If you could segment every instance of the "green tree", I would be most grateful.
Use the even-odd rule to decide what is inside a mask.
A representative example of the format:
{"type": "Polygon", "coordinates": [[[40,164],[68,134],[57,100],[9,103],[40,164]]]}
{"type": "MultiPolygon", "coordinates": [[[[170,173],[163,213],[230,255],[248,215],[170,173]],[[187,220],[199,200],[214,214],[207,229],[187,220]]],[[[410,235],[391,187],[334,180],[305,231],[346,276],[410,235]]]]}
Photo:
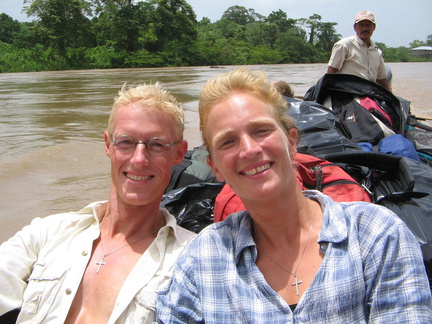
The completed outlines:
{"type": "Polygon", "coordinates": [[[320,28],[318,32],[317,39],[318,39],[317,46],[318,48],[323,50],[327,52],[331,52],[333,46],[337,41],[341,39],[341,35],[337,33],[335,27],[338,23],[330,22],[320,23],[320,28]]]}
{"type": "Polygon", "coordinates": [[[19,48],[25,48],[30,49],[37,44],[43,46],[47,43],[46,38],[42,35],[35,35],[35,28],[36,22],[32,21],[33,22],[24,22],[20,23],[20,32],[15,35],[14,39],[13,44],[19,48]]]}
{"type": "Polygon", "coordinates": [[[275,45],[275,49],[279,50],[283,57],[281,63],[314,63],[322,61],[316,48],[294,33],[288,32],[280,35],[275,45]]]}
{"type": "MultiPolygon", "coordinates": [[[[236,5],[228,8],[223,14],[221,18],[221,21],[225,19],[235,23],[239,25],[243,25],[244,26],[249,23],[255,22],[256,20],[257,15],[253,9],[247,9],[242,6],[236,5]]],[[[261,17],[261,15],[258,16],[261,17]]]]}
{"type": "Polygon", "coordinates": [[[409,49],[405,47],[394,48],[390,48],[385,45],[385,44],[380,42],[376,42],[376,44],[380,49],[382,51],[384,60],[387,62],[408,62],[409,60],[409,49]]]}
{"type": "Polygon", "coordinates": [[[248,60],[248,64],[276,64],[281,63],[283,59],[283,55],[277,50],[272,50],[265,46],[256,46],[251,49],[251,51],[250,56],[248,60]]]}
{"type": "Polygon", "coordinates": [[[154,23],[150,22],[155,12],[155,6],[154,1],[145,2],[141,1],[134,4],[133,1],[105,0],[95,7],[95,11],[98,12],[98,17],[93,20],[93,27],[97,43],[100,47],[109,44],[118,50],[124,50],[131,52],[147,48],[151,48],[157,40],[154,23]]]}
{"type": "Polygon", "coordinates": [[[296,20],[294,19],[288,19],[287,14],[283,11],[280,8],[278,11],[274,11],[269,14],[265,21],[268,23],[275,23],[278,28],[280,32],[286,32],[290,29],[295,27],[296,20]]]}
{"type": "Polygon", "coordinates": [[[427,44],[423,41],[419,40],[415,40],[409,44],[410,46],[410,48],[414,48],[422,46],[424,46],[427,44]]]}
{"type": "Polygon", "coordinates": [[[83,0],[24,0],[24,4],[28,4],[24,8],[25,13],[29,16],[33,16],[37,18],[37,23],[36,27],[39,33],[46,35],[50,44],[60,56],[65,56],[67,46],[77,47],[81,45],[82,39],[89,29],[89,21],[86,15],[90,15],[90,2],[83,0]]]}
{"type": "Polygon", "coordinates": [[[272,23],[267,23],[257,22],[255,23],[247,24],[246,28],[249,42],[254,46],[264,45],[269,49],[273,49],[276,41],[278,37],[278,28],[276,24],[272,23]]]}
{"type": "Polygon", "coordinates": [[[196,27],[197,22],[195,13],[190,5],[185,0],[154,0],[155,6],[154,14],[151,21],[154,23],[155,33],[157,40],[157,46],[156,50],[163,50],[168,48],[168,47],[172,49],[173,42],[174,42],[182,47],[178,49],[180,55],[182,50],[186,48],[196,41],[197,36],[196,27]]]}
{"type": "Polygon", "coordinates": [[[19,22],[8,15],[4,13],[0,13],[0,41],[6,43],[11,44],[13,43],[15,38],[20,31],[20,24],[19,22]]]}
{"type": "Polygon", "coordinates": [[[312,14],[314,15],[310,16],[308,20],[306,20],[306,25],[309,29],[310,30],[309,34],[309,38],[308,42],[311,44],[315,44],[318,39],[318,34],[320,30],[322,25],[320,21],[321,21],[322,17],[321,16],[317,14],[312,14]]]}
{"type": "Polygon", "coordinates": [[[221,19],[214,24],[216,28],[222,36],[222,37],[226,39],[233,38],[239,38],[238,35],[242,33],[240,31],[244,29],[244,26],[236,23],[228,19],[221,19]]]}

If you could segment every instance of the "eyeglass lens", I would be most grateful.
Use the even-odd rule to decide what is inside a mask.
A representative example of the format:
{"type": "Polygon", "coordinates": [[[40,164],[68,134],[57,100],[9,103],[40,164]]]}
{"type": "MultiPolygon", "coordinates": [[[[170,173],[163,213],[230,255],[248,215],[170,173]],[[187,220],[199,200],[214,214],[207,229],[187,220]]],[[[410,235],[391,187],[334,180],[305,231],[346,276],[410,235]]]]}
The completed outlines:
{"type": "Polygon", "coordinates": [[[158,138],[154,138],[150,139],[147,143],[140,141],[135,142],[130,136],[120,136],[114,139],[114,143],[118,150],[124,153],[128,153],[135,149],[136,145],[140,143],[144,144],[149,152],[153,154],[161,154],[165,152],[168,146],[166,142],[162,139],[158,138]]]}

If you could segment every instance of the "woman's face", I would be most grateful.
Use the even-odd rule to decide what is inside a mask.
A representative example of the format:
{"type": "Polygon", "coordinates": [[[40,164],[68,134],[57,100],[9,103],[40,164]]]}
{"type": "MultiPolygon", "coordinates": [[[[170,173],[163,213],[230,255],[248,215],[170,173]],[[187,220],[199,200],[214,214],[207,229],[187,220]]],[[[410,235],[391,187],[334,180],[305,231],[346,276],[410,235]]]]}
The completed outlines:
{"type": "Polygon", "coordinates": [[[295,176],[292,170],[291,158],[296,152],[295,148],[297,131],[293,129],[287,134],[275,118],[271,108],[268,104],[249,94],[236,92],[214,106],[208,116],[206,129],[211,157],[209,163],[219,180],[226,181],[243,200],[252,200],[273,198],[296,185],[295,176]]]}

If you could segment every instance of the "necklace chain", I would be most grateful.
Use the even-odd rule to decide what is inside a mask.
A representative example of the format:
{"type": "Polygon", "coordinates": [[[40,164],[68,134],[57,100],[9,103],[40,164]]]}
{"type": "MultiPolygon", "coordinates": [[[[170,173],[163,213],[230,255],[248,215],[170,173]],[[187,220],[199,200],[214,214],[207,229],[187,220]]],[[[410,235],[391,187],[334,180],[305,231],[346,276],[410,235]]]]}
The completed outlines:
{"type": "Polygon", "coordinates": [[[130,246],[144,239],[145,238],[150,236],[156,233],[159,229],[159,228],[154,231],[139,238],[131,243],[128,243],[115,249],[110,252],[105,254],[104,248],[102,240],[102,236],[100,241],[102,249],[102,253],[103,255],[100,261],[95,263],[98,265],[96,272],[97,273],[99,273],[101,266],[106,264],[104,261],[105,257],[106,257],[114,253],[127,246],[130,246]]]}
{"type": "Polygon", "coordinates": [[[304,255],[310,237],[314,222],[315,215],[313,212],[312,217],[312,219],[308,234],[307,239],[300,258],[298,263],[293,273],[284,267],[273,258],[266,249],[260,241],[258,237],[256,230],[255,232],[258,245],[262,248],[267,257],[276,265],[281,269],[286,272],[294,276],[294,283],[291,284],[291,286],[295,286],[296,291],[296,295],[299,296],[299,289],[298,284],[302,283],[303,282],[298,280],[297,271],[304,255]]]}

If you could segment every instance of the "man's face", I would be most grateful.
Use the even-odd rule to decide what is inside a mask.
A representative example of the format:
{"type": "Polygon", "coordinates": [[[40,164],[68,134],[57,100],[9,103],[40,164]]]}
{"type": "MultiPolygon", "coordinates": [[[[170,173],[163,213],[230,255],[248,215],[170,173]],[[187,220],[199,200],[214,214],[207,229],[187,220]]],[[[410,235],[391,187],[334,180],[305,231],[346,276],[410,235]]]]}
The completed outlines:
{"type": "Polygon", "coordinates": [[[359,22],[354,25],[354,29],[359,38],[366,42],[369,42],[375,29],[375,23],[374,25],[371,21],[365,20],[359,22]]]}
{"type": "Polygon", "coordinates": [[[118,202],[128,206],[141,206],[151,204],[158,204],[170,180],[172,166],[181,162],[187,149],[187,141],[180,141],[174,130],[175,123],[173,117],[163,112],[134,107],[134,103],[120,107],[115,113],[113,134],[105,133],[105,151],[111,162],[111,174],[112,182],[118,202]],[[135,142],[142,141],[146,143],[153,138],[160,138],[167,144],[179,142],[169,147],[161,154],[152,154],[143,143],[137,144],[135,148],[128,152],[124,152],[110,141],[126,134],[135,142]]]}

